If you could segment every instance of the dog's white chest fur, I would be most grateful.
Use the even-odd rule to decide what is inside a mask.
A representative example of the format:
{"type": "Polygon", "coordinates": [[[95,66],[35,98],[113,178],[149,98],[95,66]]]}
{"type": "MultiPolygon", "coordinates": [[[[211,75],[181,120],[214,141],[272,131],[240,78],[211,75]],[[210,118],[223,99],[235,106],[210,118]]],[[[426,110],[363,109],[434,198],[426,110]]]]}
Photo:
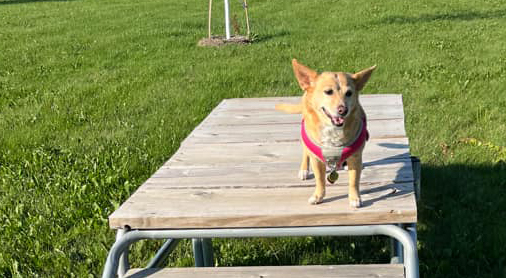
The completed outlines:
{"type": "Polygon", "coordinates": [[[344,142],[344,133],[342,128],[338,128],[333,126],[327,126],[322,129],[321,134],[321,141],[322,145],[321,146],[322,154],[329,165],[334,165],[340,161],[341,157],[342,151],[346,142],[344,142]]]}
{"type": "Polygon", "coordinates": [[[321,134],[321,139],[322,147],[338,147],[343,146],[345,142],[343,142],[344,138],[344,132],[342,128],[338,128],[334,126],[326,126],[322,129],[321,134]]]}

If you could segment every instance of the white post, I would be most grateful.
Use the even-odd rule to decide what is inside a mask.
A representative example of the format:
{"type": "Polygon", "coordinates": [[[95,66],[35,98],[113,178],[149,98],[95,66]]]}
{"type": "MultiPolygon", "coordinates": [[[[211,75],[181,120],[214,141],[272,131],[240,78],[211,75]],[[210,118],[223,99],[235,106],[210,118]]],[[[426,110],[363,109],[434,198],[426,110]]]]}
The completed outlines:
{"type": "Polygon", "coordinates": [[[225,24],[226,38],[228,41],[231,37],[230,32],[230,28],[229,11],[229,4],[228,0],[224,0],[225,12],[225,24]]]}

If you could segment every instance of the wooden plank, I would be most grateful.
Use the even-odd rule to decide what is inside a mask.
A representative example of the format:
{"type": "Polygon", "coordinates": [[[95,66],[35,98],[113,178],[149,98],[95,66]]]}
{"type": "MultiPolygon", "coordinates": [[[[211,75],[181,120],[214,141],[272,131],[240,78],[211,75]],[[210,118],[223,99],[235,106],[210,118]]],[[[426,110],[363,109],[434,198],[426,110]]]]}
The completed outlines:
{"type": "MultiPolygon", "coordinates": [[[[143,185],[145,189],[153,187],[168,189],[227,188],[261,188],[284,187],[314,187],[315,181],[312,174],[308,180],[302,181],[297,177],[299,162],[292,163],[279,163],[263,164],[265,163],[225,167],[185,168],[174,168],[162,167],[149,178],[143,185]]],[[[410,159],[405,159],[386,162],[366,163],[361,176],[361,184],[376,184],[389,182],[398,183],[413,182],[413,176],[412,167],[410,159]]],[[[339,173],[340,177],[334,186],[344,186],[348,184],[348,170],[341,170],[339,173]]]]}
{"type": "MultiPolygon", "coordinates": [[[[261,121],[265,118],[271,118],[284,117],[295,118],[300,121],[301,115],[299,114],[288,114],[281,111],[275,110],[274,106],[269,109],[249,109],[237,110],[221,109],[217,109],[215,113],[212,113],[212,118],[217,119],[227,119],[232,118],[242,120],[250,118],[254,118],[261,121]]],[[[382,119],[393,119],[404,118],[403,110],[403,106],[379,105],[377,106],[370,106],[364,108],[367,116],[367,119],[372,121],[382,119]]]]}
{"type": "MultiPolygon", "coordinates": [[[[246,142],[272,142],[292,140],[299,137],[301,115],[286,114],[273,109],[275,103],[281,101],[292,102],[298,98],[289,97],[283,98],[237,99],[228,99],[221,102],[213,111],[188,137],[182,144],[202,144],[246,142]],[[236,105],[240,106],[244,104],[249,105],[254,108],[231,109],[236,105]],[[271,102],[272,107],[255,109],[259,104],[264,105],[271,102]]],[[[382,138],[405,137],[403,113],[402,105],[393,105],[388,103],[402,103],[402,98],[398,95],[366,95],[365,100],[375,100],[367,103],[377,104],[365,108],[368,114],[369,130],[372,138],[382,138]]]]}
{"type": "Polygon", "coordinates": [[[416,206],[413,189],[413,183],[394,184],[394,183],[370,186],[366,185],[361,187],[362,207],[358,209],[353,209],[348,206],[347,186],[329,186],[323,203],[316,205],[308,205],[307,200],[312,193],[312,188],[225,189],[167,190],[154,187],[148,188],[141,186],[125,203],[109,217],[110,226],[114,229],[127,225],[134,229],[195,228],[260,227],[303,226],[383,224],[390,223],[411,223],[416,222],[416,206]]]}
{"type": "MultiPolygon", "coordinates": [[[[222,109],[232,110],[255,109],[272,109],[275,104],[282,103],[290,103],[295,104],[300,102],[300,96],[296,96],[292,97],[274,97],[252,98],[243,98],[227,99],[223,105],[222,109]]],[[[391,106],[402,105],[402,95],[398,94],[360,94],[360,103],[364,108],[369,106],[382,105],[393,105],[391,106]]]]}
{"type": "MultiPolygon", "coordinates": [[[[288,114],[277,111],[254,111],[246,112],[242,111],[233,114],[221,113],[214,114],[208,118],[207,127],[212,128],[217,125],[236,126],[238,125],[243,126],[257,125],[278,124],[300,124],[302,118],[300,114],[288,114]]],[[[381,111],[377,111],[377,113],[373,114],[375,117],[367,117],[369,125],[371,125],[373,121],[376,125],[376,121],[380,121],[397,120],[390,122],[385,122],[389,124],[403,123],[403,118],[400,114],[400,112],[381,111]]],[[[226,111],[229,112],[237,112],[235,111],[226,111]]]]}
{"type": "MultiPolygon", "coordinates": [[[[300,161],[302,150],[300,142],[278,142],[273,144],[255,143],[217,144],[192,145],[188,144],[179,149],[165,165],[172,168],[181,167],[185,168],[200,167],[221,167],[225,165],[235,165],[257,163],[289,162],[300,161]]],[[[363,153],[363,162],[370,162],[391,159],[397,159],[410,157],[408,141],[406,138],[392,138],[390,139],[372,139],[367,143],[363,153]]]]}
{"type": "MultiPolygon", "coordinates": [[[[255,124],[247,125],[233,125],[205,126],[191,133],[182,145],[195,144],[235,143],[248,142],[279,142],[300,140],[300,120],[292,123],[273,123],[262,125],[255,124]]],[[[368,128],[371,139],[400,138],[406,136],[403,119],[394,119],[392,120],[381,120],[373,123],[369,122],[368,128]]]]}
{"type": "Polygon", "coordinates": [[[166,277],[175,278],[206,278],[210,277],[221,278],[257,278],[261,277],[276,278],[284,278],[288,277],[297,278],[312,278],[316,277],[323,278],[357,278],[368,277],[399,278],[404,277],[404,267],[400,264],[384,264],[380,265],[329,265],[321,266],[317,265],[305,266],[261,266],[239,267],[201,268],[174,268],[152,269],[132,269],[127,272],[126,278],[142,278],[146,277],[155,278],[162,278],[166,277]]]}

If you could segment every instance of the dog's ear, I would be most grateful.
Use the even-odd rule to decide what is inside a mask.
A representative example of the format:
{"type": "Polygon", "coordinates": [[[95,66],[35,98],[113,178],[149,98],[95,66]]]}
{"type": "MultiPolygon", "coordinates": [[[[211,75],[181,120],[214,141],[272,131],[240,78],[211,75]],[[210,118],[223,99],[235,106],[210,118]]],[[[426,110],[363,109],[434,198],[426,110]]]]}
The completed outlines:
{"type": "Polygon", "coordinates": [[[301,88],[305,91],[312,91],[310,90],[314,85],[314,83],[318,75],[317,72],[301,64],[295,59],[293,59],[292,62],[293,70],[301,88]]]}
{"type": "Polygon", "coordinates": [[[354,74],[352,74],[352,79],[354,80],[355,86],[355,90],[358,91],[362,90],[369,79],[376,66],[372,66],[372,67],[363,70],[354,74]]]}

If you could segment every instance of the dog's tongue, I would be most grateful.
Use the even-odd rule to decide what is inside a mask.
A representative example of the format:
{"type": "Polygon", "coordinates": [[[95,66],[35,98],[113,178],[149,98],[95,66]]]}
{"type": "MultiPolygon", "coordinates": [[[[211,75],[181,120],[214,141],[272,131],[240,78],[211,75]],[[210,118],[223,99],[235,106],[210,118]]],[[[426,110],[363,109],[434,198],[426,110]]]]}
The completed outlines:
{"type": "Polygon", "coordinates": [[[332,117],[331,119],[333,124],[336,125],[340,126],[340,125],[344,124],[344,118],[342,117],[332,117]]]}

